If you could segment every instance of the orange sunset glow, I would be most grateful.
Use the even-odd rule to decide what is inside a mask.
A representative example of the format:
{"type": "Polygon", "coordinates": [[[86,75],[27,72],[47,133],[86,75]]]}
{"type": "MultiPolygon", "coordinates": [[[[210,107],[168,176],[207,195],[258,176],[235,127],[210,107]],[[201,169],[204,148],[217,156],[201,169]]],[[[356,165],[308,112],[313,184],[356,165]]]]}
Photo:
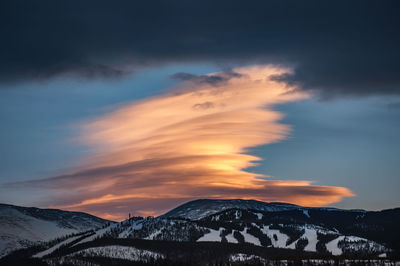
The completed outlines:
{"type": "Polygon", "coordinates": [[[279,123],[284,114],[273,110],[274,105],[309,98],[308,94],[273,80],[273,76],[290,72],[291,70],[268,65],[235,69],[231,72],[212,73],[201,78],[185,80],[179,86],[169,90],[166,94],[126,104],[107,114],[81,125],[82,131],[80,142],[91,147],[93,154],[85,159],[81,166],[72,174],[45,179],[47,189],[52,190],[58,199],[53,207],[71,210],[84,211],[106,218],[120,220],[126,217],[128,212],[140,215],[156,215],[183,202],[197,198],[236,198],[286,202],[314,206],[321,206],[340,201],[344,197],[354,196],[348,188],[340,187],[313,185],[311,181],[297,180],[287,180],[281,181],[264,174],[251,173],[248,168],[260,162],[262,158],[251,156],[249,148],[273,143],[284,140],[290,134],[290,126],[279,123]],[[209,77],[219,77],[218,82],[206,82],[209,77]]]}

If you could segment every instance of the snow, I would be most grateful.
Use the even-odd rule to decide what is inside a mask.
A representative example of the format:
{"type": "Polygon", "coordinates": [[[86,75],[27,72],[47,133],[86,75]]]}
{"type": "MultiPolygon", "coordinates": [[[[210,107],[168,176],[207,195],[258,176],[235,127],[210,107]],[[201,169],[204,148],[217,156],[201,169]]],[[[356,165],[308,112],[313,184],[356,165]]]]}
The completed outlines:
{"type": "Polygon", "coordinates": [[[362,250],[366,252],[376,252],[382,253],[389,250],[386,247],[373,241],[363,238],[355,236],[340,236],[335,239],[327,243],[326,246],[327,250],[331,252],[334,255],[342,255],[344,250],[349,251],[357,251],[355,252],[362,250]],[[344,244],[342,248],[338,247],[339,242],[341,242],[343,240],[344,244]]]}
{"type": "Polygon", "coordinates": [[[101,226],[108,221],[86,214],[70,212],[58,210],[19,207],[11,205],[0,204],[0,258],[17,249],[28,247],[33,244],[48,241],[71,234],[83,232],[94,229],[101,226]]]}
{"type": "Polygon", "coordinates": [[[162,230],[160,229],[157,230],[151,233],[148,237],[147,237],[143,239],[153,240],[156,236],[162,232],[162,230]]]}
{"type": "Polygon", "coordinates": [[[59,227],[56,222],[42,220],[26,215],[15,209],[11,208],[2,208],[0,215],[0,258],[13,250],[29,246],[31,242],[42,241],[48,241],[67,234],[76,233],[77,230],[59,227]]]}
{"type": "Polygon", "coordinates": [[[97,247],[90,248],[71,254],[72,255],[81,255],[85,257],[96,256],[116,258],[120,259],[124,259],[134,261],[143,261],[145,262],[152,258],[155,259],[164,258],[164,255],[154,252],[146,250],[138,249],[133,247],[129,247],[116,245],[111,246],[97,247]]]}
{"type": "Polygon", "coordinates": [[[316,245],[318,241],[317,237],[317,233],[316,229],[312,228],[305,228],[305,232],[303,236],[302,237],[307,239],[308,240],[308,244],[307,245],[304,249],[306,251],[312,251],[316,252],[316,245]]]}
{"type": "Polygon", "coordinates": [[[77,239],[81,237],[82,236],[74,236],[76,237],[72,237],[65,240],[44,251],[38,253],[32,256],[32,257],[37,258],[42,258],[42,257],[50,254],[62,246],[63,246],[72,242],[77,239]]]}
{"type": "Polygon", "coordinates": [[[75,245],[91,241],[97,238],[99,238],[103,236],[106,233],[112,229],[118,226],[120,224],[118,223],[114,223],[109,226],[98,230],[92,235],[88,237],[83,239],[74,245],[75,247],[75,245]]]}
{"type": "Polygon", "coordinates": [[[270,212],[292,210],[296,210],[305,211],[304,214],[307,215],[309,209],[314,210],[344,212],[356,212],[361,214],[366,212],[363,210],[344,210],[333,208],[315,208],[303,207],[291,204],[274,202],[263,202],[252,200],[231,200],[209,199],[199,199],[183,204],[161,216],[162,217],[177,217],[186,218],[192,220],[199,220],[209,215],[214,214],[229,209],[241,209],[261,211],[270,212]]]}
{"type": "Polygon", "coordinates": [[[220,233],[221,235],[222,230],[224,230],[224,228],[219,228],[219,230],[218,231],[213,229],[209,229],[210,231],[210,233],[208,233],[203,236],[196,241],[198,242],[204,242],[209,241],[216,242],[220,242],[221,240],[220,233]]]}
{"type": "Polygon", "coordinates": [[[298,238],[297,240],[291,243],[290,245],[286,246],[286,248],[291,249],[295,249],[296,247],[297,242],[300,240],[298,238]]]}
{"type": "Polygon", "coordinates": [[[342,249],[338,247],[338,243],[346,237],[344,236],[340,236],[335,239],[327,243],[326,246],[327,250],[333,254],[331,255],[341,255],[343,253],[342,249]]]}
{"type": "Polygon", "coordinates": [[[264,260],[260,257],[255,255],[251,255],[240,253],[236,253],[238,254],[232,254],[230,257],[230,261],[233,262],[242,262],[250,260],[257,259],[264,260]]]}
{"type": "Polygon", "coordinates": [[[211,219],[214,221],[219,221],[220,219],[220,215],[218,215],[214,217],[211,219]]]}
{"type": "Polygon", "coordinates": [[[281,233],[279,230],[275,229],[269,229],[269,226],[263,226],[263,228],[261,228],[261,231],[268,236],[271,240],[273,247],[281,248],[285,248],[286,247],[286,243],[289,238],[286,234],[281,233]],[[274,235],[276,235],[277,236],[277,240],[275,240],[274,235]]]}
{"type": "Polygon", "coordinates": [[[237,239],[233,236],[234,231],[230,234],[226,235],[226,238],[229,243],[238,243],[237,239]]]}
{"type": "MultiPolygon", "coordinates": [[[[206,234],[197,240],[197,242],[204,242],[208,241],[213,242],[221,242],[221,232],[225,229],[223,228],[219,228],[219,230],[209,229],[211,233],[206,234]]],[[[247,232],[247,228],[244,229],[244,230],[240,232],[244,237],[244,242],[249,243],[256,245],[261,246],[260,240],[247,232]]],[[[234,230],[232,233],[227,235],[226,238],[229,243],[238,243],[238,241],[234,238],[233,234],[234,230]]]]}
{"type": "Polygon", "coordinates": [[[246,227],[241,233],[244,237],[245,242],[253,244],[259,246],[261,246],[260,240],[252,235],[248,233],[247,232],[248,229],[246,227]]]}
{"type": "Polygon", "coordinates": [[[361,240],[362,241],[368,241],[367,239],[359,237],[353,236],[346,236],[346,240],[349,242],[356,242],[361,240]]]}
{"type": "Polygon", "coordinates": [[[351,251],[356,251],[363,250],[373,252],[379,252],[379,253],[383,252],[388,251],[388,249],[380,244],[377,243],[373,241],[368,240],[364,238],[353,236],[346,236],[344,239],[344,247],[341,249],[345,249],[351,251]]]}
{"type": "MultiPolygon", "coordinates": [[[[136,237],[140,236],[145,239],[162,239],[170,237],[169,235],[176,235],[177,241],[187,241],[186,233],[189,228],[194,228],[204,232],[204,230],[210,230],[206,234],[199,238],[196,242],[222,242],[221,234],[224,229],[222,226],[217,230],[201,226],[195,222],[158,218],[147,218],[142,220],[132,220],[114,224],[90,234],[71,237],[42,252],[35,254],[34,257],[40,258],[50,254],[62,246],[68,244],[81,237],[85,237],[77,244],[88,242],[108,234],[115,235],[119,238],[136,237]],[[136,230],[144,230],[140,233],[134,231],[136,230]],[[163,232],[169,232],[165,235],[163,232]]],[[[37,239],[50,240],[67,234],[76,233],[76,229],[71,229],[60,227],[56,221],[51,222],[35,218],[12,208],[0,209],[0,258],[2,250],[10,250],[9,245],[13,248],[23,246],[18,237],[22,236],[24,239],[28,239],[30,233],[32,241],[37,241],[37,239]]],[[[377,243],[359,237],[351,236],[340,236],[340,232],[338,237],[330,242],[326,243],[326,248],[334,255],[340,255],[349,250],[359,251],[360,250],[368,250],[382,255],[389,250],[377,243]],[[344,245],[339,248],[338,245],[340,241],[344,241],[344,245]]],[[[283,248],[294,249],[299,240],[293,241],[290,245],[286,246],[289,236],[276,229],[270,229],[271,226],[263,225],[259,225],[263,217],[262,210],[251,212],[257,216],[253,216],[251,225],[257,227],[271,239],[272,246],[278,248],[283,248]]],[[[309,241],[303,250],[316,252],[316,246],[318,242],[317,236],[317,232],[326,233],[333,232],[316,225],[296,225],[297,228],[304,229],[304,234],[299,238],[304,238],[309,241]]],[[[143,253],[143,250],[139,251],[135,250],[125,250],[129,247],[102,247],[98,250],[90,249],[86,252],[97,252],[103,254],[113,253],[120,257],[119,253],[125,251],[131,254],[143,253]]],[[[249,228],[245,226],[244,230],[239,231],[243,236],[245,242],[261,246],[260,239],[248,233],[249,228]]],[[[241,222],[243,210],[233,209],[228,212],[239,220],[233,222],[241,222]]],[[[224,237],[230,243],[238,243],[233,231],[224,237]]],[[[217,214],[212,217],[214,221],[221,220],[223,216],[217,214]]],[[[300,209],[306,217],[310,217],[309,213],[307,209],[300,209]]],[[[128,255],[134,260],[136,255],[128,255]]],[[[198,209],[192,209],[189,211],[198,211],[198,209]]],[[[282,224],[279,226],[288,226],[282,224]]],[[[244,226],[249,223],[245,222],[244,226]]]]}
{"type": "Polygon", "coordinates": [[[143,220],[137,220],[139,221],[134,221],[131,226],[130,226],[120,233],[118,237],[121,238],[125,238],[129,236],[130,232],[138,230],[141,230],[143,227],[143,220]]]}
{"type": "Polygon", "coordinates": [[[235,218],[238,219],[240,218],[240,214],[238,210],[236,210],[235,214],[235,218]]]}
{"type": "Polygon", "coordinates": [[[118,235],[118,238],[126,238],[128,237],[131,230],[131,228],[128,228],[124,230],[118,235]]]}
{"type": "Polygon", "coordinates": [[[288,210],[301,209],[302,207],[296,205],[283,203],[275,203],[277,202],[269,203],[252,200],[242,200],[240,199],[232,200],[204,199],[194,200],[195,201],[188,202],[176,208],[161,216],[162,217],[177,217],[186,218],[192,220],[198,220],[208,216],[225,210],[234,208],[239,209],[253,210],[262,211],[266,211],[270,212],[288,210]]]}
{"type": "MultiPolygon", "coordinates": [[[[132,230],[141,230],[143,227],[143,223],[142,223],[143,221],[142,220],[134,222],[132,226],[131,227],[132,230]]],[[[173,222],[170,223],[173,224],[173,222]]]]}

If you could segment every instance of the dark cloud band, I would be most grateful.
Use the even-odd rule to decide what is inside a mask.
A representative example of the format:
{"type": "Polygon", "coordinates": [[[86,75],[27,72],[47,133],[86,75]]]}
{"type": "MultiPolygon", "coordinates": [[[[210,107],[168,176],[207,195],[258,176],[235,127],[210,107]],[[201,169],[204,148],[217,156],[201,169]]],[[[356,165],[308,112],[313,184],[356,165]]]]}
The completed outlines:
{"type": "Polygon", "coordinates": [[[400,94],[399,64],[400,60],[399,2],[395,0],[381,1],[265,1],[155,1],[17,1],[3,1],[0,16],[2,39],[0,43],[0,82],[14,82],[49,78],[64,74],[72,74],[90,78],[117,77],[141,67],[176,62],[208,61],[233,66],[254,63],[267,63],[291,65],[295,70],[295,74],[280,77],[281,81],[298,84],[305,89],[320,91],[324,95],[400,94]]]}

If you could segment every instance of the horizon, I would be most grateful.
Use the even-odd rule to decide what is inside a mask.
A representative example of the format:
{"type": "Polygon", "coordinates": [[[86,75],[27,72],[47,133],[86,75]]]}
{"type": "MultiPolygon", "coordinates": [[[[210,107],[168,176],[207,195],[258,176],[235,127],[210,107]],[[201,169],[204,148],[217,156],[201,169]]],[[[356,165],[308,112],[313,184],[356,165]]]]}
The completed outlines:
{"type": "MultiPolygon", "coordinates": [[[[275,204],[284,204],[292,205],[304,208],[314,208],[319,209],[317,208],[328,209],[335,209],[349,211],[356,211],[377,212],[389,210],[400,209],[400,206],[396,207],[381,209],[377,210],[359,209],[350,209],[322,206],[316,207],[304,206],[291,203],[281,202],[267,202],[251,199],[220,199],[204,198],[196,199],[184,202],[178,205],[174,206],[162,213],[158,215],[154,216],[146,216],[149,217],[153,217],[157,218],[162,216],[173,210],[186,204],[192,202],[204,200],[208,200],[212,201],[214,200],[231,201],[235,201],[239,200],[244,201],[252,201],[265,203],[270,204],[270,203],[275,204]]],[[[64,209],[50,208],[34,206],[26,205],[17,205],[5,203],[0,202],[0,205],[5,205],[18,207],[29,208],[35,208],[45,210],[57,210],[71,212],[75,212],[87,214],[106,220],[108,219],[97,216],[89,212],[77,211],[72,211],[64,209]]],[[[132,213],[128,212],[126,217],[125,217],[120,220],[108,220],[115,222],[122,222],[134,217],[147,217],[138,215],[133,217],[132,213]],[[129,219],[129,214],[131,216],[129,219]]],[[[234,208],[228,208],[225,210],[232,209],[236,209],[234,208]]]]}
{"type": "Polygon", "coordinates": [[[84,212],[109,219],[121,219],[127,213],[142,216],[153,216],[197,198],[228,199],[252,199],[267,202],[282,202],[313,207],[333,207],[343,209],[382,210],[399,207],[400,169],[400,78],[400,45],[398,1],[390,0],[382,4],[372,1],[338,1],[334,3],[283,1],[269,1],[253,4],[226,0],[218,1],[158,3],[152,4],[133,1],[122,1],[117,4],[106,1],[24,3],[17,1],[6,1],[0,24],[6,38],[0,45],[0,172],[0,201],[20,206],[29,205],[84,212]]]}

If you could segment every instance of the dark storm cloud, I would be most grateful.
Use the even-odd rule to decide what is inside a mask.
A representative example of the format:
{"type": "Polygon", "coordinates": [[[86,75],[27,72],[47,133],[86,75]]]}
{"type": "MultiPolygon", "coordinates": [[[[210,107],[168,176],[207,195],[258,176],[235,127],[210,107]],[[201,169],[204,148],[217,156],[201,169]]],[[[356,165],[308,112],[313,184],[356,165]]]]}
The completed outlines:
{"type": "Polygon", "coordinates": [[[2,3],[0,22],[2,38],[0,45],[0,82],[14,82],[35,79],[45,79],[62,74],[80,75],[88,78],[107,77],[117,77],[141,67],[174,62],[211,62],[231,67],[244,64],[269,63],[293,66],[294,74],[276,78],[282,81],[297,84],[308,90],[317,90],[324,96],[341,95],[400,94],[400,63],[399,1],[235,1],[99,1],[7,1],[2,3]]]}

